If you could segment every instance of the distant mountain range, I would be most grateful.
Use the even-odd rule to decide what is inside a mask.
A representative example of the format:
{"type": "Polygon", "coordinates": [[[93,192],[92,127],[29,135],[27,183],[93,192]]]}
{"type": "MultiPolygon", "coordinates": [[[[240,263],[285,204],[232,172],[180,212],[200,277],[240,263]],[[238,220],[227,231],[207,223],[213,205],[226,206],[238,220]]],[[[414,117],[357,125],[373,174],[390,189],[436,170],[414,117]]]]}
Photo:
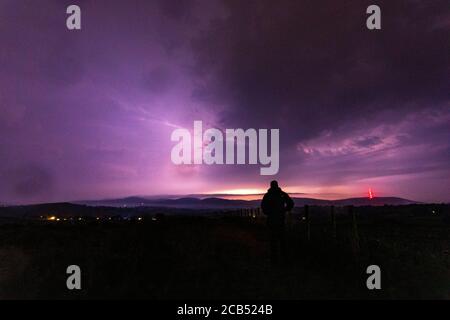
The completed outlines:
{"type": "MultiPolygon", "coordinates": [[[[80,201],[73,203],[91,206],[133,207],[160,207],[177,208],[200,209],[247,208],[256,207],[260,205],[261,200],[233,200],[216,197],[211,197],[202,199],[193,197],[184,197],[172,199],[168,198],[160,198],[160,199],[141,197],[128,197],[116,199],[80,201]]],[[[339,206],[351,205],[358,206],[404,205],[419,203],[418,202],[396,197],[376,197],[372,199],[366,198],[352,198],[336,200],[326,200],[310,198],[302,198],[294,197],[295,206],[313,205],[324,206],[334,205],[339,206]]]]}
{"type": "MultiPolygon", "coordinates": [[[[78,216],[89,217],[113,217],[117,216],[124,217],[128,217],[144,215],[165,214],[194,214],[198,215],[209,214],[215,212],[245,208],[255,208],[260,206],[261,200],[237,200],[225,199],[218,197],[199,198],[191,197],[173,198],[131,197],[105,200],[84,201],[55,203],[47,203],[28,205],[4,206],[0,207],[0,219],[11,218],[44,217],[52,215],[56,215],[59,217],[74,217],[78,216]]],[[[307,198],[293,197],[296,207],[299,208],[305,205],[318,206],[327,206],[331,205],[340,206],[352,205],[357,206],[407,205],[412,204],[416,204],[417,202],[396,197],[377,197],[372,199],[364,198],[353,198],[337,200],[326,200],[307,198]]]]}

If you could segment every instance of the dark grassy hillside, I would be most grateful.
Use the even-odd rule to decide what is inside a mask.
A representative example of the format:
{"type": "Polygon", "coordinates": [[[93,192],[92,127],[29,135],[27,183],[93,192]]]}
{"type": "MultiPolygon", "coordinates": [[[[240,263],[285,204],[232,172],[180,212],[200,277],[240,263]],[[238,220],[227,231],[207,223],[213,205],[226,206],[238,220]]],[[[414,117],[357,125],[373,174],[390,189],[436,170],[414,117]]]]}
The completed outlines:
{"type": "Polygon", "coordinates": [[[429,214],[427,210],[407,216],[395,215],[395,209],[385,211],[381,208],[361,208],[358,214],[358,241],[356,249],[351,215],[342,213],[337,217],[336,240],[332,235],[332,227],[325,211],[319,216],[311,207],[311,239],[306,240],[306,221],[296,215],[288,228],[288,256],[284,264],[273,266],[269,260],[268,243],[263,219],[231,216],[221,217],[168,216],[138,221],[84,221],[78,222],[22,221],[0,225],[0,298],[141,298],[156,299],[189,298],[311,299],[318,298],[387,298],[450,299],[450,226],[443,213],[429,214]],[[366,267],[371,264],[380,265],[382,272],[382,290],[374,292],[366,289],[366,267]],[[66,289],[66,266],[78,264],[82,270],[82,291],[70,291],[66,289]],[[373,211],[376,215],[364,214],[373,211]]]}

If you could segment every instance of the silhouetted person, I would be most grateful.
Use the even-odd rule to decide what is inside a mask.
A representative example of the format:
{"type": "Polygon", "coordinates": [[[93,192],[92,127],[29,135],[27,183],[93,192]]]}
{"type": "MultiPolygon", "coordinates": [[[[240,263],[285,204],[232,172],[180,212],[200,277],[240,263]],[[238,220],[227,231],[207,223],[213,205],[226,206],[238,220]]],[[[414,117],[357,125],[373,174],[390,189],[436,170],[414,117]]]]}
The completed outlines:
{"type": "Polygon", "coordinates": [[[285,213],[293,208],[294,203],[287,193],[283,192],[278,186],[278,182],[274,180],[271,183],[267,193],[264,196],[261,205],[264,214],[267,215],[267,224],[269,229],[271,246],[271,258],[272,262],[278,262],[281,255],[285,256],[286,252],[285,227],[285,213]]]}

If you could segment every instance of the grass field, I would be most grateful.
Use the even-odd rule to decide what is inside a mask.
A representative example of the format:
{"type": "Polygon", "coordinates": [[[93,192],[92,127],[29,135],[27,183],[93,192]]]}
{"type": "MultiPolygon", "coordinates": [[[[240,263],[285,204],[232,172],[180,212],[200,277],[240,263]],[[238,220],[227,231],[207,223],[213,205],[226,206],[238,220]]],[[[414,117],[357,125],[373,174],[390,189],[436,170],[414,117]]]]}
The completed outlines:
{"type": "Polygon", "coordinates": [[[286,261],[278,265],[271,265],[269,258],[269,247],[264,219],[229,216],[166,216],[155,221],[147,218],[141,221],[79,222],[18,221],[0,225],[0,299],[65,299],[136,298],[157,299],[192,298],[215,299],[333,299],[359,298],[364,299],[450,299],[450,225],[444,215],[430,215],[428,211],[407,216],[378,209],[359,209],[356,240],[351,217],[337,213],[336,239],[327,215],[311,213],[310,241],[306,237],[306,223],[299,212],[287,227],[289,246],[286,261]],[[80,265],[82,272],[82,290],[67,290],[66,285],[66,267],[73,264],[80,265]],[[381,266],[382,290],[368,290],[366,286],[366,267],[372,264],[381,266]]]}

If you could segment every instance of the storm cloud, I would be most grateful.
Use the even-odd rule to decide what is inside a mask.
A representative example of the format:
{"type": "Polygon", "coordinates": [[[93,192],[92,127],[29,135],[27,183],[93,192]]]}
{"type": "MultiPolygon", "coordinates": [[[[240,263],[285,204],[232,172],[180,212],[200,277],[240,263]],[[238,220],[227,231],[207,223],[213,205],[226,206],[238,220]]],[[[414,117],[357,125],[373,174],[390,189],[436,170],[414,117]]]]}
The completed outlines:
{"type": "Polygon", "coordinates": [[[181,0],[177,1],[76,1],[82,12],[82,30],[70,31],[65,27],[66,7],[74,1],[7,1],[0,2],[0,178],[0,202],[57,201],[130,195],[203,193],[237,189],[264,189],[271,178],[276,178],[287,190],[318,196],[332,194],[336,197],[363,196],[369,187],[378,195],[395,195],[422,201],[448,201],[450,174],[450,90],[450,12],[447,1],[378,1],[382,14],[382,30],[366,29],[366,9],[371,1],[236,1],[181,0]],[[259,166],[175,166],[170,162],[171,132],[176,127],[192,128],[193,120],[202,120],[206,126],[220,128],[280,128],[280,172],[274,177],[259,176],[259,166]]]}

